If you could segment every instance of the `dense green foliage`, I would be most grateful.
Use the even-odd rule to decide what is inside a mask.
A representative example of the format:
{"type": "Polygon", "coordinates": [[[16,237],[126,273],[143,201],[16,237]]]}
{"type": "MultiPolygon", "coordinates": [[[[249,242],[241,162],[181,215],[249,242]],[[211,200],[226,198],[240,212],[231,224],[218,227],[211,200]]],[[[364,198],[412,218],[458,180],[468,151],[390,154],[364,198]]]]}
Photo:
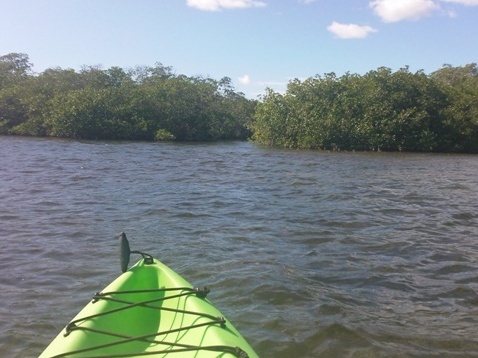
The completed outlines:
{"type": "Polygon", "coordinates": [[[380,68],[362,76],[349,74],[339,77],[333,73],[308,79],[304,81],[294,80],[289,83],[286,94],[282,94],[269,90],[256,108],[255,119],[252,124],[253,139],[263,144],[280,147],[337,150],[474,152],[478,153],[478,69],[475,63],[462,67],[452,67],[448,65],[428,76],[422,72],[412,73],[406,67],[394,73],[389,68],[380,68]]]}
{"type": "Polygon", "coordinates": [[[126,71],[118,66],[106,70],[91,66],[79,70],[52,68],[38,74],[34,74],[27,54],[13,53],[0,57],[0,134],[8,134],[85,139],[110,139],[204,141],[251,138],[261,144],[290,148],[337,150],[478,152],[478,68],[476,63],[457,68],[447,65],[428,76],[422,72],[412,73],[406,68],[393,72],[388,68],[380,68],[362,75],[348,73],[340,77],[332,73],[314,77],[302,81],[294,80],[289,83],[285,95],[268,89],[261,102],[246,99],[243,94],[235,91],[228,76],[218,81],[208,78],[175,75],[171,68],[158,64],[154,67],[138,67],[126,71]]]}
{"type": "Polygon", "coordinates": [[[173,74],[172,69],[158,64],[154,67],[139,67],[126,71],[118,67],[103,70],[97,67],[84,67],[79,73],[71,69],[51,68],[39,74],[34,74],[27,55],[15,53],[0,57],[0,134],[11,134],[86,139],[119,139],[205,141],[229,139],[245,139],[251,134],[246,128],[251,120],[256,103],[245,98],[243,94],[235,92],[230,79],[226,77],[218,81],[209,78],[191,77],[173,74]]]}

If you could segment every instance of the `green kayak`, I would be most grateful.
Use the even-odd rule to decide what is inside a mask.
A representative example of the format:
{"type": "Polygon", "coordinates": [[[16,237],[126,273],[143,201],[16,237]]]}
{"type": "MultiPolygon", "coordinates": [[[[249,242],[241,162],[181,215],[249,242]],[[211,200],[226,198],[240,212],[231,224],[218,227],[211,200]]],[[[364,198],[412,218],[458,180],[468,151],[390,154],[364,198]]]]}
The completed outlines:
{"type": "Polygon", "coordinates": [[[66,357],[222,357],[254,358],[258,356],[251,347],[229,321],[228,322],[206,297],[209,290],[194,288],[184,279],[164,264],[147,254],[130,250],[126,237],[123,232],[120,236],[122,269],[124,273],[94,297],[51,343],[39,358],[66,357]],[[140,254],[144,257],[128,270],[130,252],[140,254]]]}

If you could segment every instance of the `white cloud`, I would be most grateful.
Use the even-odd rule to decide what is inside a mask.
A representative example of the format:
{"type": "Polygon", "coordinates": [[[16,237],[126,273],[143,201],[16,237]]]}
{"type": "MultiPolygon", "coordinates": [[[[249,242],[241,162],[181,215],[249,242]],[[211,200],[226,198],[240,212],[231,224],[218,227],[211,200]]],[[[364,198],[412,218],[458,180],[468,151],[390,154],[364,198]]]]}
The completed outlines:
{"type": "Polygon", "coordinates": [[[378,31],[370,26],[363,26],[355,24],[342,24],[334,21],[331,25],[327,27],[327,30],[335,35],[340,38],[345,39],[351,39],[366,38],[370,33],[378,31]]]}
{"type": "Polygon", "coordinates": [[[467,6],[478,6],[478,0],[440,0],[444,2],[456,3],[461,4],[467,6]]]}
{"type": "Polygon", "coordinates": [[[450,18],[455,18],[457,17],[457,13],[452,9],[451,10],[447,10],[446,13],[450,18]]]}
{"type": "Polygon", "coordinates": [[[308,5],[313,3],[317,1],[315,0],[298,0],[299,3],[308,5]]]}
{"type": "Polygon", "coordinates": [[[374,0],[369,3],[369,5],[380,18],[385,22],[396,22],[404,20],[416,20],[429,15],[433,12],[438,10],[441,8],[434,1],[430,0],[374,0]]]}
{"type": "Polygon", "coordinates": [[[187,5],[191,7],[206,11],[218,11],[222,9],[241,9],[253,7],[265,7],[266,3],[262,1],[252,0],[187,0],[187,5]]]}
{"type": "Polygon", "coordinates": [[[249,75],[245,74],[247,75],[244,75],[238,78],[239,82],[244,85],[247,85],[251,83],[252,81],[249,75]]]}
{"type": "Polygon", "coordinates": [[[238,78],[238,81],[243,85],[254,86],[275,87],[279,86],[280,87],[284,87],[288,84],[284,81],[255,81],[248,75],[246,74],[238,78]]]}

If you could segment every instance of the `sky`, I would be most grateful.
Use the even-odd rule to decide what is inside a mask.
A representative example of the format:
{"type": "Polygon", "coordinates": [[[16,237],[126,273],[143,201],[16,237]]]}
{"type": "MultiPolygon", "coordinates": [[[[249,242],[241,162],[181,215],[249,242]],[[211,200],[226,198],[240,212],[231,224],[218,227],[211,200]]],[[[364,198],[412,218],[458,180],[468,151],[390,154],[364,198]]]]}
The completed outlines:
{"type": "Polygon", "coordinates": [[[24,53],[28,55],[34,71],[38,73],[53,67],[80,69],[84,66],[101,66],[105,69],[116,66],[126,69],[142,66],[154,66],[158,63],[172,67],[175,74],[207,77],[219,80],[224,77],[230,77],[236,90],[242,92],[249,98],[261,98],[267,88],[285,93],[288,82],[333,72],[340,76],[346,73],[364,74],[383,66],[395,71],[406,66],[413,72],[422,70],[429,74],[445,65],[460,66],[478,62],[478,0],[40,0],[0,0],[0,56],[12,53],[24,53]]]}

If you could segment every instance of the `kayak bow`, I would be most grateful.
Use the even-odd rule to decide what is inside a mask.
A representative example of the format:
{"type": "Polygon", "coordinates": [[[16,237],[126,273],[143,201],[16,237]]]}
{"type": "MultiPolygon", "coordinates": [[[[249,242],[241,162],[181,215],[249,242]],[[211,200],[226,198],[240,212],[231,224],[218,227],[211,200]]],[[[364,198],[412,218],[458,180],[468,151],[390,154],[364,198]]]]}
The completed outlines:
{"type": "Polygon", "coordinates": [[[121,248],[121,265],[124,272],[101,292],[94,295],[93,299],[66,327],[51,343],[40,356],[40,358],[67,357],[145,357],[224,357],[254,358],[259,357],[236,329],[211,303],[206,297],[210,290],[194,288],[184,279],[164,264],[148,255],[140,252],[130,251],[126,237],[123,232],[120,236],[121,248]],[[131,252],[140,254],[144,257],[128,270],[129,256],[131,252]]]}

